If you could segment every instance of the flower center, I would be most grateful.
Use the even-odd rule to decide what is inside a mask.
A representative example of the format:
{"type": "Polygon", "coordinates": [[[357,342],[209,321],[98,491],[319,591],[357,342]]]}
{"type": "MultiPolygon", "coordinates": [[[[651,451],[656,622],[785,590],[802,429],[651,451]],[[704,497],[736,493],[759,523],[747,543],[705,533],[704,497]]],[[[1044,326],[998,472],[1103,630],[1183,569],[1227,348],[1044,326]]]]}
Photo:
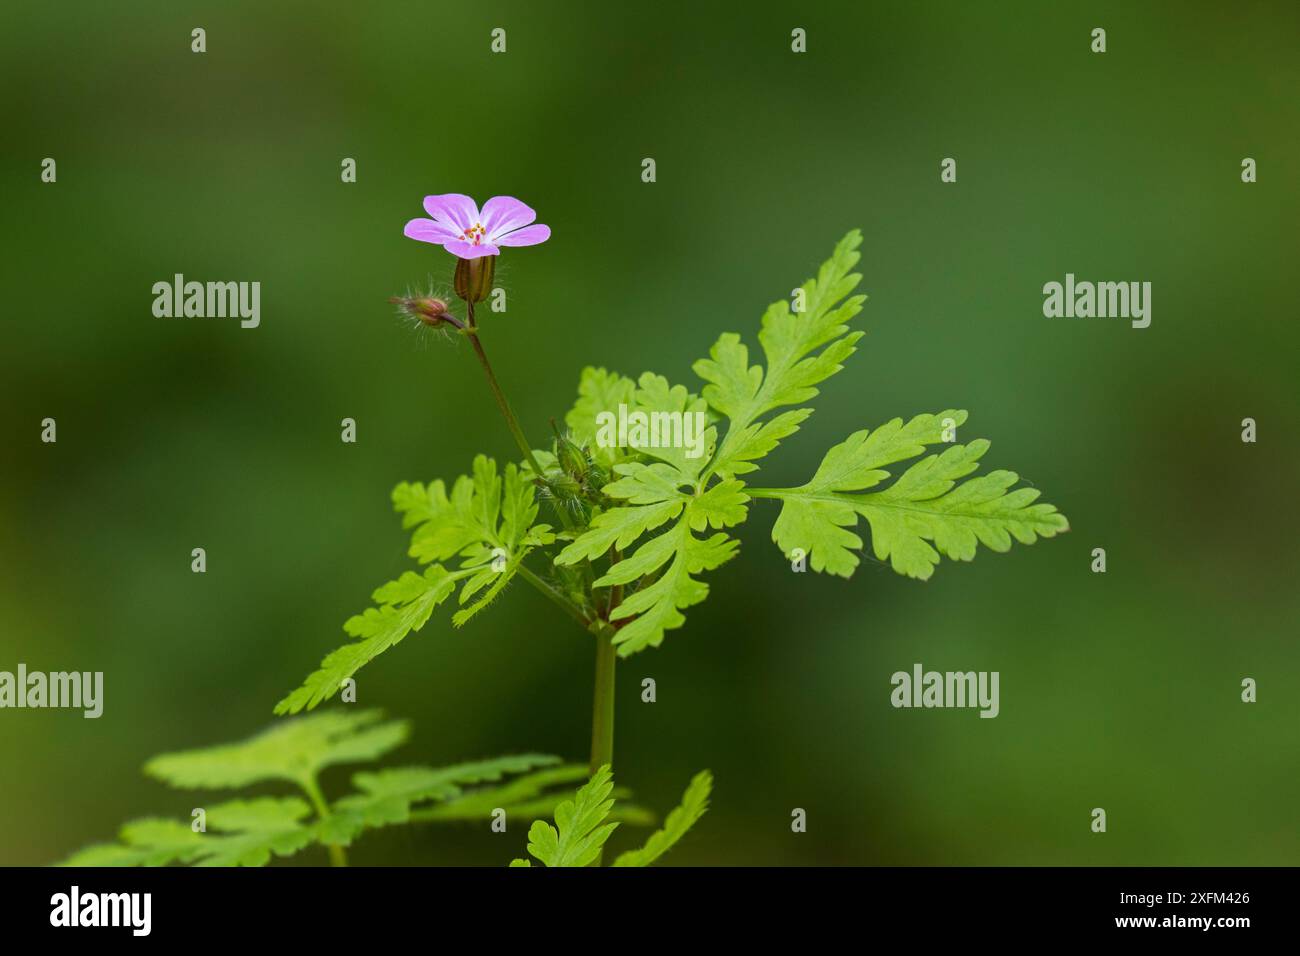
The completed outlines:
{"type": "Polygon", "coordinates": [[[460,239],[473,245],[477,246],[482,244],[486,236],[486,231],[482,225],[476,222],[473,226],[462,232],[460,239]]]}

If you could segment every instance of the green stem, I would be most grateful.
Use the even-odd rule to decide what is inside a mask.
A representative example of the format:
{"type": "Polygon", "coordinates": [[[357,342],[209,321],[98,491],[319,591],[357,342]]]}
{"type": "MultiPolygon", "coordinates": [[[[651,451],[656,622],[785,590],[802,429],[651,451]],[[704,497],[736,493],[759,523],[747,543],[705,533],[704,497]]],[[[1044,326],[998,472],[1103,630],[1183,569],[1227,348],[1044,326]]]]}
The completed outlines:
{"type": "MultiPolygon", "coordinates": [[[[623,588],[620,584],[611,587],[606,615],[607,631],[596,634],[595,682],[593,700],[592,738],[590,771],[593,775],[602,765],[609,764],[612,768],[615,710],[615,667],[618,653],[612,640],[616,631],[611,619],[612,611],[622,603],[623,588]]],[[[615,546],[610,552],[611,566],[618,564],[622,557],[622,551],[615,546]]],[[[597,856],[592,866],[601,866],[603,850],[597,856]]]]}
{"type": "Polygon", "coordinates": [[[463,330],[465,335],[469,338],[499,408],[516,443],[538,478],[543,477],[543,472],[527,439],[497,379],[478,335],[474,317],[474,307],[472,302],[467,302],[468,321],[463,330]]]}
{"type": "Polygon", "coordinates": [[[615,667],[617,653],[610,634],[602,634],[596,636],[596,651],[595,682],[593,700],[592,736],[590,770],[593,774],[602,766],[613,762],[614,719],[615,711],[615,667]]]}
{"type": "MultiPolygon", "coordinates": [[[[544,480],[544,473],[498,381],[477,333],[477,327],[475,323],[473,302],[466,301],[468,321],[460,329],[469,338],[477,358],[484,372],[499,409],[517,445],[538,479],[544,480]]],[[[557,504],[555,510],[566,529],[573,529],[572,520],[562,505],[557,504]]]]}
{"type": "Polygon", "coordinates": [[[588,620],[577,605],[520,562],[518,569],[519,574],[545,596],[563,610],[579,624],[585,630],[591,630],[592,624],[588,620]]]}
{"type": "MultiPolygon", "coordinates": [[[[313,776],[300,781],[300,785],[313,805],[319,818],[322,823],[328,820],[331,815],[327,804],[317,782],[313,776]]],[[[346,867],[348,864],[344,847],[337,845],[330,844],[326,846],[332,867],[346,867]]]]}
{"type": "Polygon", "coordinates": [[[790,493],[798,489],[782,489],[754,488],[746,487],[744,490],[745,494],[751,497],[776,499],[788,497],[790,493]]]}

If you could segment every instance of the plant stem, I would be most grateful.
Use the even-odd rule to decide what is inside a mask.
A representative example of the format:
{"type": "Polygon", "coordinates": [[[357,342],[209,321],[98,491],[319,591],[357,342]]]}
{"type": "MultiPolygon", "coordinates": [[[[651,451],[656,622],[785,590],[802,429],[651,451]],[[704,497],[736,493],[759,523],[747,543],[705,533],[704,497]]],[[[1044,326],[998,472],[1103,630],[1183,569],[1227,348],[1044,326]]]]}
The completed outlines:
{"type": "Polygon", "coordinates": [[[585,630],[591,630],[591,623],[586,618],[579,607],[520,562],[517,572],[540,592],[563,610],[579,624],[585,630]]]}
{"type": "MultiPolygon", "coordinates": [[[[586,629],[594,633],[596,642],[596,660],[592,726],[591,773],[613,760],[614,697],[616,651],[612,641],[612,628],[598,627],[599,621],[588,621],[579,608],[520,563],[519,572],[526,580],[563,609],[586,629]]],[[[537,478],[543,478],[543,471],[498,381],[478,335],[474,314],[474,303],[466,299],[467,319],[461,330],[469,339],[486,377],[499,409],[515,441],[537,478]]],[[[573,528],[570,517],[560,505],[556,510],[565,528],[573,528]]],[[[621,586],[611,592],[610,610],[621,600],[621,586]]],[[[601,864],[599,856],[594,865],[601,864]]]]}
{"type": "MultiPolygon", "coordinates": [[[[327,821],[331,815],[327,804],[317,782],[313,776],[300,781],[300,785],[311,801],[321,822],[327,821]]],[[[344,867],[348,865],[345,851],[342,846],[330,844],[326,846],[332,867],[344,867]]]]}
{"type": "Polygon", "coordinates": [[[515,441],[537,477],[542,477],[543,472],[497,379],[478,335],[474,317],[474,303],[467,302],[468,321],[463,330],[470,340],[476,355],[484,371],[493,395],[515,441]]]}
{"type": "MultiPolygon", "coordinates": [[[[613,763],[613,752],[615,665],[618,656],[612,639],[616,631],[611,619],[612,611],[622,602],[623,590],[622,585],[614,585],[610,590],[608,607],[605,617],[609,627],[596,635],[596,663],[593,705],[592,740],[590,771],[594,774],[602,765],[613,763]]],[[[614,546],[610,552],[611,566],[616,565],[622,558],[621,550],[614,546]]]]}
{"type": "MultiPolygon", "coordinates": [[[[467,300],[467,322],[462,325],[454,323],[470,340],[498,406],[517,445],[532,469],[536,478],[544,481],[544,473],[496,377],[477,332],[474,314],[474,303],[467,300]]],[[[562,505],[557,505],[555,510],[566,529],[573,529],[572,520],[562,505]]]]}
{"type": "MultiPolygon", "coordinates": [[[[593,698],[592,739],[590,766],[590,773],[594,774],[600,767],[613,762],[613,743],[615,708],[615,664],[617,656],[611,634],[602,634],[595,636],[596,646],[595,683],[593,698]]],[[[597,867],[602,865],[603,849],[590,865],[597,867]]]]}
{"type": "Polygon", "coordinates": [[[751,498],[782,498],[788,496],[790,492],[798,489],[782,489],[754,488],[746,487],[743,492],[751,498]]]}
{"type": "Polygon", "coordinates": [[[610,634],[601,634],[596,637],[596,653],[595,682],[593,700],[592,739],[590,769],[593,774],[603,765],[613,763],[613,752],[615,701],[615,667],[617,653],[610,634]]]}

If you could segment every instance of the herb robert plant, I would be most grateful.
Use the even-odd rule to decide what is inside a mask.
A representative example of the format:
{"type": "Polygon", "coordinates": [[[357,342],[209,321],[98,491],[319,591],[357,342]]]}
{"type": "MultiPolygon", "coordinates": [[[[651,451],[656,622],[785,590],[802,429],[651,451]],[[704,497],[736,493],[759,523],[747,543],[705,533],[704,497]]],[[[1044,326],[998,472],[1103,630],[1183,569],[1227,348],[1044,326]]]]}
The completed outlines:
{"type": "Polygon", "coordinates": [[[942,559],[971,560],[980,545],[999,552],[1068,530],[1065,517],[1005,469],[974,476],[988,441],[955,442],[968,413],[952,409],[898,418],[855,432],[828,451],[805,484],[784,488],[758,487],[751,481],[759,463],[808,418],[820,384],[841,370],[863,333],[849,328],[866,298],[855,292],[860,232],[849,232],[816,274],[796,292],[797,312],[784,300],[767,307],[758,335],[761,363],[737,334],[725,331],[692,369],[704,385],[696,391],[648,371],[635,379],[598,367],[582,370],[576,402],[563,418],[568,430],[544,450],[529,442],[488,360],[473,307],[491,292],[495,259],[505,248],[540,244],[551,236],[530,207],[510,197],[493,197],[480,210],[468,196],[449,194],[425,198],[429,218],[409,221],[406,236],[441,246],[455,257],[454,288],[466,311],[462,319],[442,299],[398,299],[402,308],[426,323],[447,327],[468,338],[520,455],[502,466],[482,454],[449,486],[441,480],[398,484],[391,497],[411,536],[409,553],[421,566],[374,591],[375,604],[343,625],[352,641],[336,650],[275,708],[281,715],[310,709],[333,696],[356,671],[425,625],[435,608],[459,590],[453,624],[463,626],[485,608],[517,575],[592,636],[596,661],[590,773],[613,763],[615,660],[657,646],[685,621],[683,611],[708,597],[703,575],[735,557],[739,542],[728,533],[761,501],[777,508],[772,537],[786,560],[803,560],[815,571],[848,577],[856,570],[866,530],[875,557],[911,579],[928,579],[942,559]],[[624,407],[643,414],[706,415],[705,455],[690,456],[681,448],[600,447],[595,442],[597,416],[624,407]]]}
{"type": "MultiPolygon", "coordinates": [[[[531,819],[526,852],[546,867],[599,864],[605,843],[619,823],[646,824],[652,818],[612,782],[615,661],[661,643],[709,593],[700,576],[734,557],[739,544],[726,531],[744,521],[756,499],[779,506],[771,536],[787,559],[848,578],[859,564],[859,522],[865,520],[874,555],[908,578],[928,579],[941,559],[971,560],[980,544],[998,552],[1067,530],[1067,520],[1008,470],[972,477],[989,442],[955,443],[967,412],[947,409],[860,430],[829,450],[805,485],[766,489],[749,483],[756,464],[799,428],[821,383],[839,371],[863,333],[848,328],[866,298],[856,294],[859,232],[847,234],[817,274],[796,291],[797,312],[782,300],[766,309],[758,338],[765,364],[750,364],[749,349],[735,333],[723,333],[693,369],[704,384],[698,394],[648,371],[635,380],[595,367],[582,371],[577,399],[548,451],[530,445],[487,359],[474,308],[491,293],[495,261],[503,248],[539,244],[551,236],[529,207],[510,197],[491,198],[480,211],[469,197],[450,193],[424,200],[430,218],[410,221],[405,235],[442,246],[455,257],[453,288],[464,304],[464,319],[434,295],[393,300],[418,321],[468,337],[522,459],[500,467],[482,454],[449,488],[441,481],[398,484],[391,497],[411,536],[410,555],[423,565],[374,591],[375,604],[343,625],[354,640],[329,654],[318,669],[275,707],[280,715],[313,708],[334,695],[360,668],[426,624],[434,609],[460,588],[453,624],[464,625],[519,576],[592,635],[596,665],[590,765],[582,768],[547,755],[521,754],[442,767],[410,766],[357,773],[353,792],[331,802],[322,793],[317,776],[329,765],[375,761],[406,739],[404,722],[384,722],[378,712],[316,714],[281,723],[246,741],[156,757],[145,771],[179,788],[238,788],[273,781],[296,786],[302,795],[246,797],[206,810],[213,834],[185,822],[144,818],[123,826],[119,842],[88,847],[66,861],[80,865],[261,864],[321,844],[337,866],[346,862],[344,850],[363,830],[392,824],[481,819],[490,812],[531,819]],[[705,420],[704,455],[696,448],[609,447],[595,442],[599,418],[621,408],[645,415],[697,415],[705,420]],[[558,525],[537,521],[544,500],[558,525]]],[[[713,777],[702,770],[645,845],[615,857],[614,866],[648,866],[671,848],[708,809],[713,777]]]]}

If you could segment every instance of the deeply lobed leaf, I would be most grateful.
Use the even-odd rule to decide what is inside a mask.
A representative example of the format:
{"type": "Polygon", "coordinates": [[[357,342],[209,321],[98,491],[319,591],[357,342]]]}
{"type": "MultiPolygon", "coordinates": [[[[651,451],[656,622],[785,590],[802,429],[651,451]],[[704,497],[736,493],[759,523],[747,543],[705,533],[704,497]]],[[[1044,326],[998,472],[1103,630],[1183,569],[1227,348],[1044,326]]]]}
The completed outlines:
{"type": "Polygon", "coordinates": [[[644,867],[650,865],[675,845],[708,810],[713,778],[707,769],[695,775],[688,786],[678,807],[669,813],[663,828],[653,833],[642,848],[620,854],[613,863],[614,867],[644,867]]]}
{"type": "Polygon", "coordinates": [[[941,555],[955,560],[972,560],[980,542],[994,551],[1008,551],[1013,538],[1025,544],[1068,530],[1068,523],[1052,504],[1035,503],[1040,493],[1033,488],[1010,489],[1019,479],[1012,471],[995,471],[958,485],[958,480],[974,472],[990,443],[981,439],[920,459],[885,490],[861,494],[891,476],[884,467],[920,454],[929,445],[944,442],[967,417],[964,411],[951,410],[932,415],[920,415],[905,424],[898,418],[873,431],[859,431],[828,452],[811,481],[797,488],[767,490],[761,493],[784,502],[771,536],[787,556],[801,550],[812,569],[848,577],[856,570],[863,541],[851,530],[861,516],[869,522],[875,557],[889,561],[896,572],[919,579],[929,579],[941,555]]]}
{"type": "MultiPolygon", "coordinates": [[[[609,818],[621,816],[621,808],[615,806],[612,774],[609,765],[603,765],[571,800],[560,803],[555,810],[556,827],[552,827],[543,820],[536,821],[529,830],[528,852],[547,866],[587,866],[596,860],[617,823],[609,818]]],[[[643,847],[620,855],[613,865],[623,867],[644,867],[658,859],[681,839],[707,810],[713,777],[706,769],[694,777],[683,796],[681,804],[670,813],[663,828],[652,835],[643,847]]],[[[532,865],[527,859],[514,859],[510,867],[527,867],[532,865]]]]}
{"type": "Polygon", "coordinates": [[[331,811],[330,829],[325,842],[346,844],[364,828],[406,823],[410,821],[413,806],[429,802],[443,802],[462,796],[467,786],[498,781],[510,775],[559,764],[559,757],[537,754],[521,754],[468,762],[441,768],[423,767],[403,767],[355,774],[352,780],[357,792],[337,800],[331,811]]]}
{"type": "Polygon", "coordinates": [[[458,581],[476,572],[472,569],[449,573],[442,565],[433,565],[420,574],[409,571],[375,591],[373,597],[377,605],[345,622],[344,631],[358,640],[342,646],[326,656],[318,669],[307,677],[302,685],[279,702],[274,709],[276,714],[290,714],[315,707],[341,690],[343,682],[376,657],[401,641],[411,632],[420,630],[428,620],[434,608],[450,596],[458,581]]]}
{"type": "Polygon", "coordinates": [[[316,824],[302,822],[312,812],[306,802],[298,798],[263,797],[249,800],[235,800],[216,805],[205,811],[206,832],[196,832],[191,824],[152,818],[137,820],[124,825],[119,834],[121,843],[94,845],[75,853],[61,864],[65,866],[161,866],[173,863],[186,863],[201,866],[264,866],[274,856],[289,857],[312,843],[316,837],[316,824]]]}
{"type": "Polygon", "coordinates": [[[758,418],[780,407],[802,404],[819,394],[815,386],[843,368],[841,363],[854,352],[861,333],[849,333],[847,321],[859,312],[866,296],[849,296],[862,277],[851,271],[859,260],[860,231],[854,230],[843,238],[815,277],[805,282],[801,288],[804,309],[795,313],[786,299],[771,304],[763,316],[759,338],[768,366],[749,365],[748,349],[734,333],[723,333],[710,351],[710,357],[696,362],[693,368],[707,383],[702,395],[710,406],[730,419],[730,426],[708,470],[727,476],[746,473],[755,469],[753,462],[771,452],[782,439],[794,433],[812,410],[796,408],[761,423],[758,418]]]}
{"type": "Polygon", "coordinates": [[[403,527],[413,529],[409,554],[424,563],[461,557],[461,568],[453,572],[436,562],[420,573],[409,571],[373,592],[374,606],[346,621],[343,630],[357,640],[332,651],[303,684],[276,704],[277,715],[311,709],[333,696],[356,671],[425,625],[435,608],[450,596],[459,582],[464,582],[459,599],[464,607],[453,616],[453,623],[460,627],[491,603],[506,587],[529,552],[556,540],[548,524],[534,524],[538,510],[532,483],[515,464],[508,464],[502,477],[494,461],[480,454],[473,462],[472,475],[459,477],[448,494],[443,482],[398,484],[392,495],[395,508],[403,517],[403,527]]]}
{"type": "MultiPolygon", "coordinates": [[[[594,861],[618,823],[606,821],[614,802],[610,795],[613,787],[610,765],[603,765],[575,795],[573,799],[560,803],[555,810],[555,827],[539,819],[529,829],[528,852],[547,867],[584,867],[594,861]]],[[[512,865],[529,865],[527,861],[515,860],[512,865]]]]}
{"type": "Polygon", "coordinates": [[[404,743],[410,731],[406,721],[383,721],[379,709],[354,712],[334,711],[283,721],[242,742],[159,755],[145,764],[145,773],[178,788],[238,788],[265,781],[280,780],[302,784],[329,766],[375,760],[404,743]]]}

